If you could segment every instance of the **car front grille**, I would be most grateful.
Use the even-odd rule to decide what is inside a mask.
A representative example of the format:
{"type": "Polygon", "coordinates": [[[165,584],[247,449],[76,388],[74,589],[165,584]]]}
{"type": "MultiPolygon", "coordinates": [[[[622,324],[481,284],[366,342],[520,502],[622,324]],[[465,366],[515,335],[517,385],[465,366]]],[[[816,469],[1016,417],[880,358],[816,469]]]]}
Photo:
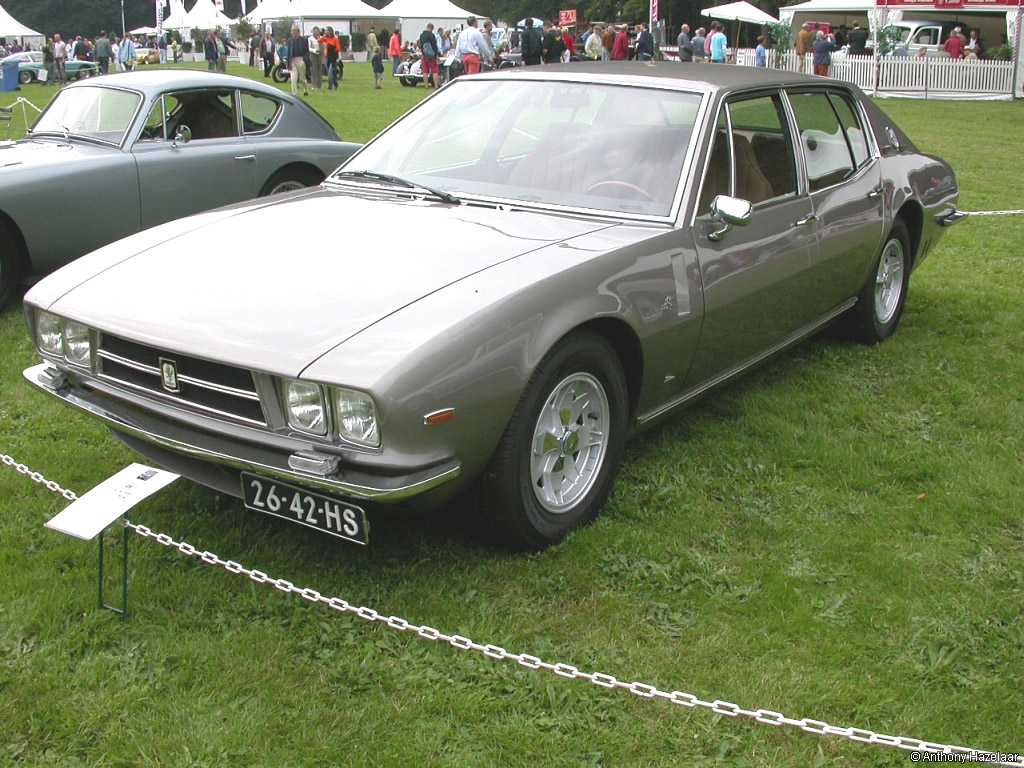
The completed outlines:
{"type": "Polygon", "coordinates": [[[101,334],[97,353],[99,378],[134,392],[145,394],[204,413],[265,427],[266,420],[252,373],[244,369],[165,351],[107,334],[101,334]],[[176,373],[176,387],[164,388],[161,366],[170,362],[176,373]]]}

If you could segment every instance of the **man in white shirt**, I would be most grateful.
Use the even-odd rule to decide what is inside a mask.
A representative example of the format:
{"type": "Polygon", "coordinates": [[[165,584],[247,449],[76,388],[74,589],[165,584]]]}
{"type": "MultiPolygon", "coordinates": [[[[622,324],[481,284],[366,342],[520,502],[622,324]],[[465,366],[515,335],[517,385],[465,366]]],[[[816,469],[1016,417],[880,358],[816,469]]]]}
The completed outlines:
{"type": "Polygon", "coordinates": [[[320,28],[314,27],[311,34],[308,37],[310,68],[310,74],[311,84],[314,89],[318,91],[322,90],[322,62],[320,40],[320,28]]]}
{"type": "Polygon", "coordinates": [[[467,75],[480,73],[481,61],[486,50],[486,45],[480,32],[477,28],[477,18],[471,15],[467,20],[467,25],[459,35],[456,50],[457,55],[463,64],[464,70],[467,75]]]}
{"type": "Polygon", "coordinates": [[[66,74],[65,65],[67,57],[67,47],[59,34],[54,34],[54,56],[57,81],[63,84],[66,80],[66,74]]]}

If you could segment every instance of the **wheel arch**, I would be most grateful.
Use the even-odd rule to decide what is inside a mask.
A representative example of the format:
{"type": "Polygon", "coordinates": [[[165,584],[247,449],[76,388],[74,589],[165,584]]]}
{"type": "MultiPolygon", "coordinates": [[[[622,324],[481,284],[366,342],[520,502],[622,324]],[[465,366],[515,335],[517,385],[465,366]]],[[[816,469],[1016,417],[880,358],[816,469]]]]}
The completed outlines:
{"type": "Polygon", "coordinates": [[[272,182],[278,178],[291,173],[297,174],[306,173],[317,176],[321,182],[326,177],[323,171],[312,163],[305,161],[294,161],[285,164],[278,168],[266,178],[260,189],[261,196],[269,193],[269,188],[272,182]]]}
{"type": "Polygon", "coordinates": [[[20,269],[23,278],[31,275],[31,262],[26,240],[20,228],[11,216],[0,209],[0,231],[5,231],[9,233],[15,242],[20,269]]]}
{"type": "Polygon", "coordinates": [[[896,214],[895,219],[902,219],[906,225],[910,237],[911,261],[911,269],[916,265],[920,252],[923,231],[924,215],[922,206],[916,200],[910,199],[902,204],[896,214]]]}

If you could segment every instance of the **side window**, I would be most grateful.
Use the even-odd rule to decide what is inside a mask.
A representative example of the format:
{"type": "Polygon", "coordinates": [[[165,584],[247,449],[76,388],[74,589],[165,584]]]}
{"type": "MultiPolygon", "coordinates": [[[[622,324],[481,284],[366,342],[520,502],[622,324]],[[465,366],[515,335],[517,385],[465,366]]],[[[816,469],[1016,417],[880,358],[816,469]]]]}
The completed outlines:
{"type": "Polygon", "coordinates": [[[166,141],[167,137],[164,131],[164,122],[163,99],[159,97],[154,104],[147,118],[142,130],[139,141],[156,142],[166,141]]]}
{"type": "Polygon", "coordinates": [[[868,161],[869,155],[867,141],[856,111],[848,96],[831,93],[829,97],[845,132],[854,161],[856,167],[859,168],[868,161]]]}
{"type": "Polygon", "coordinates": [[[804,92],[789,95],[799,131],[802,151],[805,156],[810,192],[815,192],[843,181],[853,173],[854,166],[844,132],[826,93],[804,92]]]}
{"type": "Polygon", "coordinates": [[[713,140],[713,144],[710,157],[702,187],[701,195],[697,211],[699,215],[707,215],[710,211],[711,202],[717,195],[729,195],[731,191],[731,159],[726,112],[724,106],[720,113],[713,140]]]}
{"type": "Polygon", "coordinates": [[[241,95],[241,104],[244,133],[249,134],[260,133],[268,129],[273,122],[280,108],[280,104],[272,98],[265,96],[243,91],[241,95]]]}
{"type": "Polygon", "coordinates": [[[919,30],[915,36],[914,42],[918,44],[929,45],[935,45],[938,43],[939,29],[934,27],[930,27],[919,30]]]}
{"type": "Polygon", "coordinates": [[[238,136],[238,130],[234,102],[233,91],[224,89],[204,89],[178,92],[167,96],[165,100],[167,112],[170,117],[168,121],[167,133],[170,137],[182,125],[188,126],[192,133],[192,140],[227,138],[238,136]]]}
{"type": "Polygon", "coordinates": [[[732,139],[735,168],[735,196],[755,204],[796,194],[797,188],[794,153],[780,98],[776,95],[731,101],[728,105],[732,128],[732,139]]]}

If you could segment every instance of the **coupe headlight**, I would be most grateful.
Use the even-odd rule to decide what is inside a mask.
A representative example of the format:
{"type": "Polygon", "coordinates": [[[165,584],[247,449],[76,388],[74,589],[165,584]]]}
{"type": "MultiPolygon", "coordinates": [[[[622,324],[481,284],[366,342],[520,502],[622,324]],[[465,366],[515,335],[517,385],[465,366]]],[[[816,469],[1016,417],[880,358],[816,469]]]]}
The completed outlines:
{"type": "Polygon", "coordinates": [[[70,363],[81,366],[89,366],[91,359],[91,336],[88,328],[78,323],[67,321],[64,326],[64,338],[63,347],[66,360],[70,363]]]}
{"type": "Polygon", "coordinates": [[[380,446],[380,434],[375,406],[371,397],[365,393],[337,387],[333,392],[334,406],[337,430],[341,438],[360,445],[376,448],[380,446]]]}
{"type": "Polygon", "coordinates": [[[289,424],[296,429],[318,435],[325,435],[327,431],[327,424],[326,411],[323,391],[319,384],[301,381],[293,380],[286,384],[286,407],[289,424]]]}
{"type": "Polygon", "coordinates": [[[50,313],[43,311],[39,311],[36,318],[36,328],[37,342],[40,350],[46,353],[54,355],[63,355],[63,323],[62,319],[50,313]]]}

